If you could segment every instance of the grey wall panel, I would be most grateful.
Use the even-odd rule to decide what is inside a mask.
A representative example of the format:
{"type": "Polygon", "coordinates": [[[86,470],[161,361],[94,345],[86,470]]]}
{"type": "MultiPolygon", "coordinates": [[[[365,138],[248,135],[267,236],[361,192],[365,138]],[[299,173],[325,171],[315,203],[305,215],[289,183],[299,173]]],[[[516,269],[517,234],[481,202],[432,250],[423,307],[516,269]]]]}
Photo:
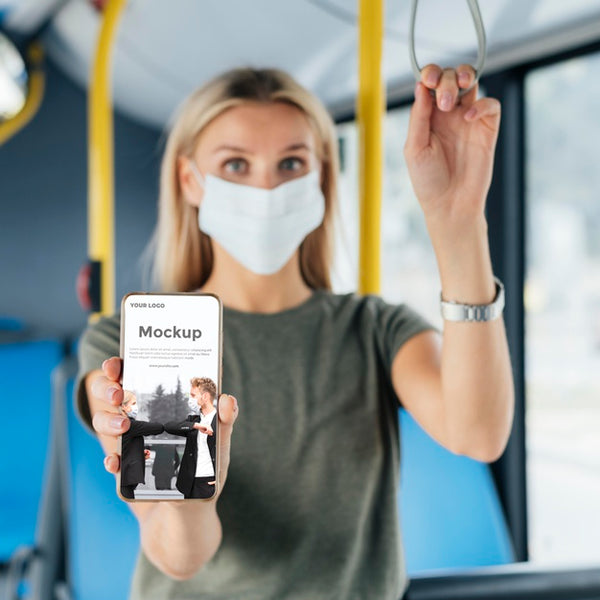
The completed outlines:
{"type": "MultiPolygon", "coordinates": [[[[87,148],[86,97],[84,92],[48,63],[46,94],[40,111],[29,125],[0,148],[0,315],[21,318],[28,326],[47,333],[75,337],[86,324],[86,316],[79,306],[75,294],[76,275],[87,254],[87,148]]],[[[115,151],[117,275],[117,296],[142,288],[139,258],[151,234],[156,217],[160,133],[115,114],[115,151]]]]}

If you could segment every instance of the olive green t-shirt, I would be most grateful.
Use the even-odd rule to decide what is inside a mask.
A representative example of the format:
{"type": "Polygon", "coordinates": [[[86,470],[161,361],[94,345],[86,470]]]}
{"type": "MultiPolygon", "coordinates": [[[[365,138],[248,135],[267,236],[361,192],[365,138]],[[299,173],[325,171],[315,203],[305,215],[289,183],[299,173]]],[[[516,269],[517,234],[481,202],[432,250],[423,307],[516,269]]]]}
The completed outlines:
{"type": "MultiPolygon", "coordinates": [[[[223,542],[213,559],[188,581],[175,581],[158,570],[140,553],[132,584],[132,600],[166,599],[239,600],[399,600],[407,584],[398,520],[397,495],[399,476],[398,400],[391,385],[390,372],[393,358],[405,341],[432,326],[405,305],[391,306],[375,296],[339,295],[317,290],[307,301],[297,307],[274,314],[255,314],[224,308],[223,391],[237,397],[240,409],[233,433],[228,478],[217,506],[223,528],[223,542]]],[[[99,321],[85,332],[80,344],[80,376],[99,367],[105,358],[119,354],[119,316],[99,321]]],[[[79,386],[79,410],[90,423],[84,386],[79,386]]]]}

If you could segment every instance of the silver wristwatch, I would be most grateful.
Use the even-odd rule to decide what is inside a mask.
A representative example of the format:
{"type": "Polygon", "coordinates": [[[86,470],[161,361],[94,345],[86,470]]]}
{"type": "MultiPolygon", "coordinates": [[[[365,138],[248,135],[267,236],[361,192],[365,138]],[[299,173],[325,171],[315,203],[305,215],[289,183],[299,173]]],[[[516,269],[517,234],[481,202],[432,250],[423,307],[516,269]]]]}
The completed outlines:
{"type": "Polygon", "coordinates": [[[505,298],[504,287],[501,281],[495,276],[496,294],[492,304],[476,305],[462,304],[455,302],[441,300],[441,313],[444,320],[458,322],[484,322],[494,320],[501,316],[505,305],[505,298]]]}

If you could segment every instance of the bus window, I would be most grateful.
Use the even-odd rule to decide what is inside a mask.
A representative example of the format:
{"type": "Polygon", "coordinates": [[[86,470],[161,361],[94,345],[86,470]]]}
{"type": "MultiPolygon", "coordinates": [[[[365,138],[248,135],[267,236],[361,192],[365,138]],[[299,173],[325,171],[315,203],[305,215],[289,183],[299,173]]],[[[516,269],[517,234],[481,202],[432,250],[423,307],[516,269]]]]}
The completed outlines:
{"type": "Polygon", "coordinates": [[[338,179],[338,211],[335,232],[335,249],[332,273],[332,286],[335,292],[344,293],[356,291],[358,283],[358,241],[359,237],[358,174],[358,135],[356,126],[354,122],[347,122],[337,126],[337,130],[340,149],[340,175],[338,179]]]}
{"type": "Polygon", "coordinates": [[[597,99],[589,91],[589,83],[600,76],[600,55],[594,54],[560,63],[531,72],[526,79],[527,257],[525,291],[526,404],[529,546],[531,559],[543,564],[600,562],[600,520],[598,511],[600,503],[600,205],[597,200],[600,183],[597,148],[597,99]]]}
{"type": "MultiPolygon", "coordinates": [[[[440,281],[434,254],[426,228],[422,211],[413,192],[403,154],[403,148],[408,129],[409,107],[391,110],[386,115],[384,132],[385,156],[382,209],[381,236],[381,253],[382,267],[381,294],[388,302],[405,302],[416,309],[440,329],[443,323],[439,312],[440,281]]],[[[336,251],[334,287],[341,291],[355,290],[357,285],[358,243],[358,136],[355,123],[345,123],[337,126],[342,148],[342,167],[339,192],[341,224],[336,251]]]]}

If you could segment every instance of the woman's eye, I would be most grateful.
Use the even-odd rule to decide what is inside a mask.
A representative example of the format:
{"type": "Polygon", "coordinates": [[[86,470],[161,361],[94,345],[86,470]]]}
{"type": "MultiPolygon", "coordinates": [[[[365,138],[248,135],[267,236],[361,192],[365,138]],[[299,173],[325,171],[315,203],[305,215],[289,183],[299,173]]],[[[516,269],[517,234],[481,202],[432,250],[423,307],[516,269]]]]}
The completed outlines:
{"type": "Polygon", "coordinates": [[[230,159],[224,165],[227,172],[232,173],[242,173],[246,168],[246,161],[243,159],[230,159]]]}
{"type": "Polygon", "coordinates": [[[280,163],[280,168],[291,171],[297,171],[301,169],[304,165],[304,161],[302,159],[295,157],[284,158],[280,163]]]}

